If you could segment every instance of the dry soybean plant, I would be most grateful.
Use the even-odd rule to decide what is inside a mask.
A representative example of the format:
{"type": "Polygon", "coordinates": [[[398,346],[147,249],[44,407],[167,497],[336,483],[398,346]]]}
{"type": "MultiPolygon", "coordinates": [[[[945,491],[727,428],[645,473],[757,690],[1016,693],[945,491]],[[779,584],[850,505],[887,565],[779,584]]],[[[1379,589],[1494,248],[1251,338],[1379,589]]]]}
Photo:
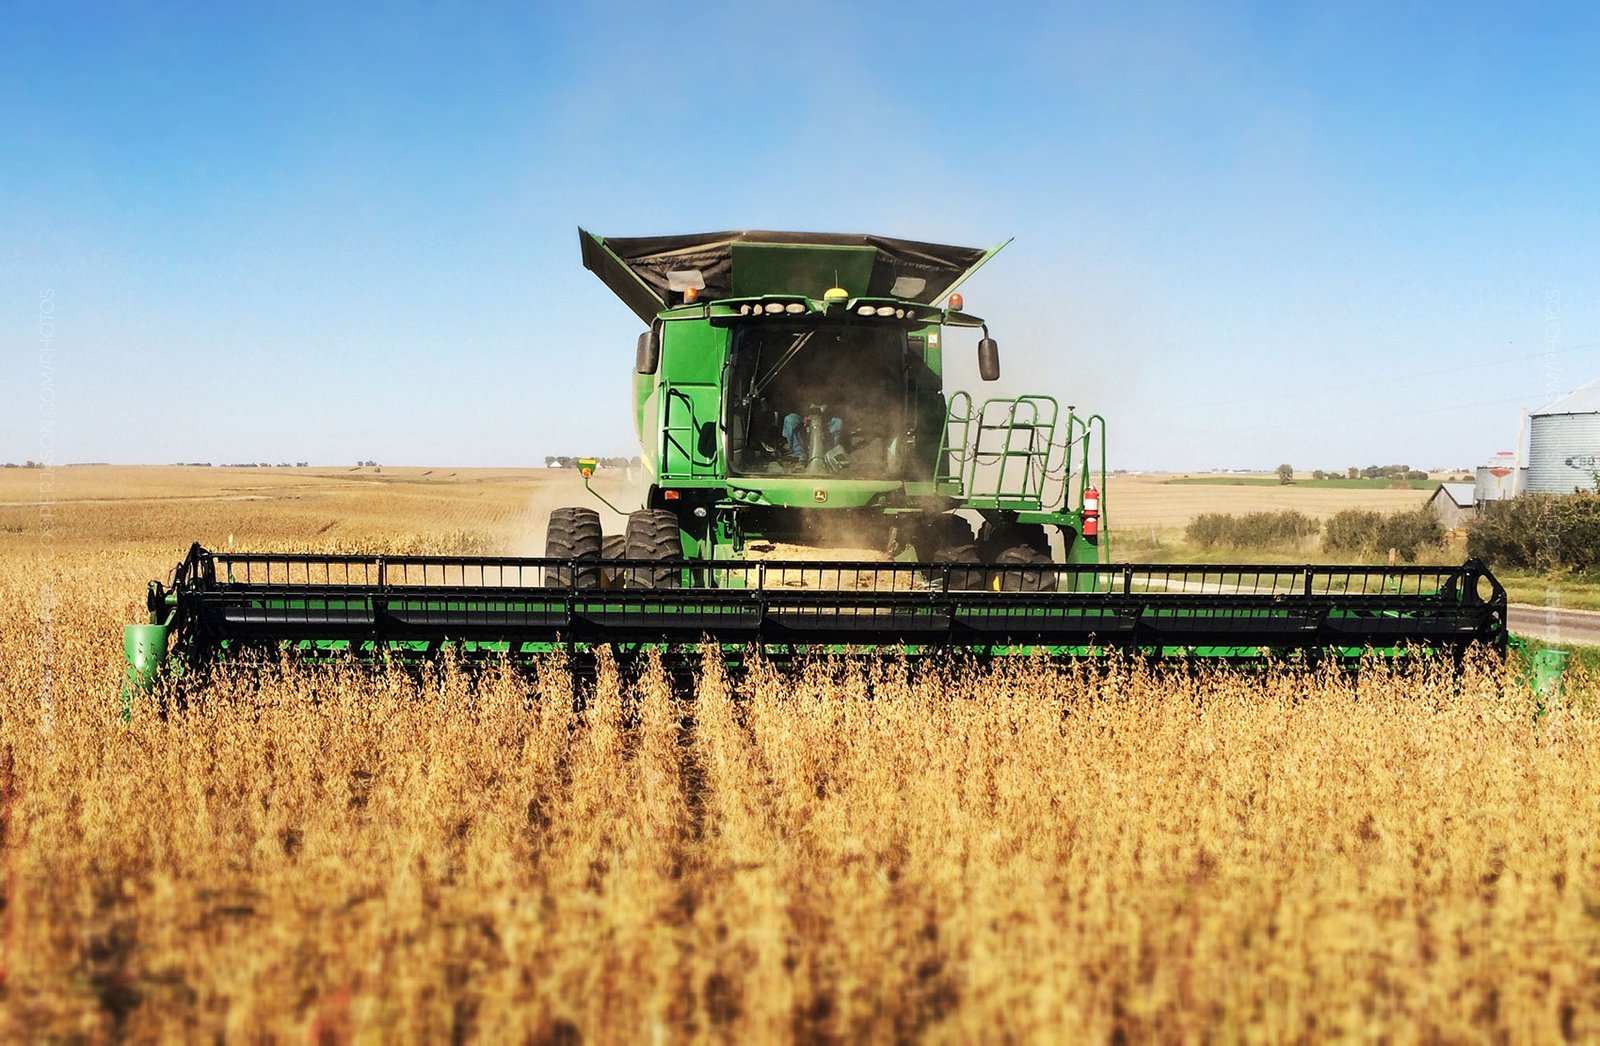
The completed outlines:
{"type": "MultiPolygon", "coordinates": [[[[1475,662],[1463,674],[1420,668],[1341,674],[1188,672],[1124,662],[914,668],[895,661],[819,661],[792,671],[706,660],[691,682],[672,681],[654,664],[578,677],[565,664],[469,669],[446,660],[418,671],[264,662],[188,679],[163,696],[184,706],[163,717],[145,700],[126,724],[117,713],[115,628],[131,609],[90,585],[99,565],[46,623],[8,597],[0,665],[0,783],[4,788],[1,1032],[6,1038],[474,1039],[500,1041],[1309,1038],[1592,1039],[1600,1035],[1600,729],[1594,682],[1576,675],[1559,706],[1537,705],[1513,666],[1475,662]]],[[[9,566],[0,578],[17,595],[33,578],[9,566]]]]}

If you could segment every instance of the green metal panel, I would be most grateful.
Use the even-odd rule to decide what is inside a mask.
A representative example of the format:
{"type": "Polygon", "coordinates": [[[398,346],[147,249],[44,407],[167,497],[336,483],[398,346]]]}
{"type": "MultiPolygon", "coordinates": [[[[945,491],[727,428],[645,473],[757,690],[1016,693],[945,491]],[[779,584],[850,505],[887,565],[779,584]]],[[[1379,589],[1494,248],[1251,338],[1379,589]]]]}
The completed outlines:
{"type": "Polygon", "coordinates": [[[1015,238],[1008,238],[989,249],[957,278],[947,284],[931,298],[936,301],[946,296],[961,285],[1000,251],[1010,243],[1015,238]]]}
{"type": "Polygon", "coordinates": [[[777,506],[811,509],[822,508],[834,509],[863,507],[886,495],[901,491],[905,485],[900,480],[848,480],[829,475],[816,476],[742,477],[729,482],[730,495],[736,500],[752,505],[777,506]]]}
{"type": "Polygon", "coordinates": [[[170,628],[169,624],[152,623],[148,624],[130,624],[125,627],[124,648],[126,668],[122,690],[123,715],[126,719],[131,711],[131,702],[134,695],[148,690],[154,681],[167,655],[170,628]]]}
{"type": "Polygon", "coordinates": [[[722,378],[729,337],[727,329],[712,326],[700,318],[673,318],[663,321],[660,386],[656,394],[657,419],[656,438],[659,465],[658,482],[667,483],[682,479],[718,479],[726,475],[722,452],[722,378]]]}
{"type": "Polygon", "coordinates": [[[716,383],[720,381],[728,349],[728,329],[709,325],[695,310],[687,314],[669,314],[663,317],[661,375],[662,381],[670,385],[682,383],[716,383]]]}
{"type": "Polygon", "coordinates": [[[1556,648],[1545,648],[1535,652],[1531,659],[1534,692],[1542,698],[1547,698],[1561,695],[1563,686],[1563,675],[1569,656],[1569,651],[1556,648]]]}
{"type": "Polygon", "coordinates": [[[779,244],[743,242],[732,244],[732,296],[738,298],[774,294],[801,294],[820,301],[828,289],[841,286],[853,297],[866,295],[877,253],[874,247],[858,246],[779,244]]]}
{"type": "Polygon", "coordinates": [[[633,378],[634,414],[636,434],[641,450],[641,459],[647,482],[660,473],[660,441],[656,425],[660,410],[658,395],[660,384],[659,374],[643,374],[634,373],[633,378]]]}
{"type": "Polygon", "coordinates": [[[648,323],[653,315],[666,306],[666,302],[660,294],[648,284],[599,237],[580,228],[579,233],[581,254],[585,267],[596,273],[636,315],[648,323]]]}
{"type": "Polygon", "coordinates": [[[662,422],[660,482],[669,483],[679,478],[708,478],[720,475],[721,458],[719,446],[720,389],[714,384],[680,382],[666,386],[661,397],[662,422]]]}
{"type": "Polygon", "coordinates": [[[942,379],[942,353],[941,349],[940,326],[936,324],[912,331],[908,334],[908,343],[913,352],[920,355],[925,365],[934,377],[942,379]]]}

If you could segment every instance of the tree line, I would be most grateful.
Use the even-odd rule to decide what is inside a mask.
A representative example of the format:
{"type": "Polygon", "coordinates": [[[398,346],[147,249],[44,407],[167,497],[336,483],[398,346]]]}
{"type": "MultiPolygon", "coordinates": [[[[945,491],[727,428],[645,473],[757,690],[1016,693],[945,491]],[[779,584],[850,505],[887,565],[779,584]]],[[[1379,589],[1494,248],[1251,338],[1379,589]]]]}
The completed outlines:
{"type": "MultiPolygon", "coordinates": [[[[639,467],[642,463],[641,458],[637,456],[631,457],[618,456],[614,457],[600,457],[592,459],[596,462],[598,467],[607,468],[618,468],[639,467]]],[[[577,468],[579,460],[590,460],[579,456],[555,455],[548,455],[543,458],[546,468],[577,468]]]]}
{"type": "MultiPolygon", "coordinates": [[[[1415,469],[1406,464],[1370,465],[1364,468],[1350,465],[1345,471],[1316,469],[1312,473],[1313,480],[1352,479],[1427,480],[1427,471],[1415,469]]],[[[1277,467],[1276,474],[1281,484],[1288,485],[1294,482],[1294,467],[1286,463],[1277,467]]]]}

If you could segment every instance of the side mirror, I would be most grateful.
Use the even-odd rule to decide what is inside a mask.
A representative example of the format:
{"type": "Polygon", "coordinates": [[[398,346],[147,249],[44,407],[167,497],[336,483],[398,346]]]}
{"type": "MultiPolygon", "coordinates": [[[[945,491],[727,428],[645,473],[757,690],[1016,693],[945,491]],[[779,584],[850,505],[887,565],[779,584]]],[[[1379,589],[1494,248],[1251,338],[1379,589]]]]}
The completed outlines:
{"type": "Polygon", "coordinates": [[[658,370],[660,355],[660,343],[657,331],[653,329],[640,334],[637,342],[636,353],[636,372],[640,374],[653,374],[658,370]]]}
{"type": "Polygon", "coordinates": [[[978,360],[980,376],[983,381],[996,381],[1000,375],[1000,365],[997,342],[991,338],[985,337],[978,343],[978,360]]]}

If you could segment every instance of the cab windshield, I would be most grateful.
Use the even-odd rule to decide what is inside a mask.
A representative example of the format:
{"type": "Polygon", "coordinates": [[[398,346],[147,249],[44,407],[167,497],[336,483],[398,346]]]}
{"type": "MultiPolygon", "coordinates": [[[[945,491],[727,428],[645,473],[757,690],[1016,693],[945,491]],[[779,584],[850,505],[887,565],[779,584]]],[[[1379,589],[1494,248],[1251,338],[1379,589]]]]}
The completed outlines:
{"type": "MultiPolygon", "coordinates": [[[[838,474],[841,478],[884,479],[904,476],[927,406],[927,372],[922,358],[921,341],[895,325],[857,323],[787,324],[781,322],[745,324],[734,332],[727,399],[730,461],[733,474],[838,474]]],[[[930,407],[942,424],[942,403],[930,407]]],[[[937,399],[937,379],[932,379],[933,396],[937,399]]]]}

